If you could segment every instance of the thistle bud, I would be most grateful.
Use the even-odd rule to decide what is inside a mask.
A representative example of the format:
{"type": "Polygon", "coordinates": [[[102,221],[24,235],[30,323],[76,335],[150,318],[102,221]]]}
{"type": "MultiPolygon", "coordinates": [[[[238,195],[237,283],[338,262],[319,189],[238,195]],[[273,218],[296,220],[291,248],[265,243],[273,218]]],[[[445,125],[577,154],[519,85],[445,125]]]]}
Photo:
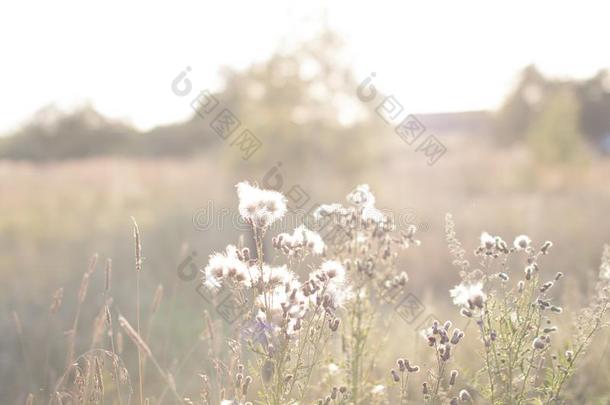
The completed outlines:
{"type": "Polygon", "coordinates": [[[549,250],[553,245],[554,244],[550,241],[546,241],[543,245],[541,249],[541,253],[545,255],[547,254],[549,250]]]}
{"type": "Polygon", "coordinates": [[[452,336],[451,341],[451,343],[455,345],[459,343],[460,339],[464,336],[464,334],[461,330],[457,329],[455,329],[452,336]]]}
{"type": "Polygon", "coordinates": [[[460,310],[460,314],[465,317],[469,318],[472,317],[473,314],[472,311],[469,310],[465,308],[463,308],[460,310]]]}
{"type": "Polygon", "coordinates": [[[465,401],[470,401],[471,399],[471,397],[468,391],[466,390],[461,390],[459,394],[459,396],[460,400],[465,401]]]}
{"type": "Polygon", "coordinates": [[[415,373],[419,372],[420,368],[421,367],[417,366],[418,365],[412,366],[410,365],[408,360],[405,360],[405,362],[406,370],[411,373],[415,373]]]}
{"type": "Polygon", "coordinates": [[[449,338],[446,330],[444,329],[440,329],[439,331],[440,339],[440,343],[443,344],[449,342],[449,338]]]}
{"type": "Polygon", "coordinates": [[[505,241],[498,237],[497,236],[496,243],[498,250],[499,250],[504,253],[508,253],[509,252],[508,245],[505,241]]]}
{"type": "Polygon", "coordinates": [[[245,262],[246,262],[250,261],[251,257],[250,256],[250,252],[249,248],[245,247],[244,247],[241,252],[243,258],[245,262]]]}
{"type": "Polygon", "coordinates": [[[551,307],[551,305],[549,301],[538,298],[537,301],[538,305],[543,309],[545,309],[551,307]]]}
{"type": "Polygon", "coordinates": [[[551,281],[545,283],[540,287],[540,291],[544,293],[552,287],[554,283],[551,281]]]}
{"type": "Polygon", "coordinates": [[[242,387],[242,391],[243,395],[247,395],[247,393],[249,385],[252,381],[252,377],[250,376],[246,376],[244,383],[242,387]]]}
{"type": "Polygon", "coordinates": [[[533,348],[536,349],[540,350],[544,349],[546,345],[544,339],[537,337],[533,342],[533,348]]]}
{"type": "Polygon", "coordinates": [[[451,386],[455,385],[456,380],[458,376],[458,371],[456,370],[452,370],[450,376],[449,385],[451,386]]]}

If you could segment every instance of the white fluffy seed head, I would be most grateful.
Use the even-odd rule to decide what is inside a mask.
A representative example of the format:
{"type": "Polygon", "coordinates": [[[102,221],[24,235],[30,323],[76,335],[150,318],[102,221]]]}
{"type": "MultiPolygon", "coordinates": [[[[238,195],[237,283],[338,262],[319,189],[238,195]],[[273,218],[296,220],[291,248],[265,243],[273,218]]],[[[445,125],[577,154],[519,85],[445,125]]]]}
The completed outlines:
{"type": "Polygon", "coordinates": [[[286,199],[280,192],[269,190],[264,190],[251,185],[247,182],[241,182],[236,185],[239,201],[239,210],[240,214],[246,221],[259,228],[265,228],[284,216],[287,210],[286,203],[286,199]]]}
{"type": "Polygon", "coordinates": [[[530,246],[531,242],[530,238],[526,235],[518,235],[514,240],[513,244],[516,250],[524,250],[528,248],[530,246]]]}

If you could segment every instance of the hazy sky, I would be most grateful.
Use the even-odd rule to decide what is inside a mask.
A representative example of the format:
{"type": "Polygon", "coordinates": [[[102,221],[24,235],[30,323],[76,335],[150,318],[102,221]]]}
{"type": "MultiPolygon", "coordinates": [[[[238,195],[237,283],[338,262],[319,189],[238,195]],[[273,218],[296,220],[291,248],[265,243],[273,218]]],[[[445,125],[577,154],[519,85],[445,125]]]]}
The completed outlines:
{"type": "Polygon", "coordinates": [[[182,119],[192,114],[187,101],[171,93],[170,83],[181,70],[190,65],[193,86],[199,89],[218,87],[218,68],[223,65],[243,67],[266,58],[273,51],[308,35],[320,25],[322,10],[326,8],[329,25],[344,37],[356,76],[363,79],[371,72],[377,72],[377,86],[387,93],[394,93],[410,112],[423,112],[492,108],[498,105],[515,80],[518,69],[535,62],[546,74],[584,78],[610,65],[610,3],[602,1],[440,1],[376,1],[372,2],[307,0],[247,1],[173,1],[169,2],[112,0],[98,1],[67,0],[39,1],[19,0],[0,4],[0,99],[3,111],[0,115],[0,133],[17,127],[42,106],[53,102],[68,109],[88,101],[107,116],[124,119],[142,129],[182,119]]]}

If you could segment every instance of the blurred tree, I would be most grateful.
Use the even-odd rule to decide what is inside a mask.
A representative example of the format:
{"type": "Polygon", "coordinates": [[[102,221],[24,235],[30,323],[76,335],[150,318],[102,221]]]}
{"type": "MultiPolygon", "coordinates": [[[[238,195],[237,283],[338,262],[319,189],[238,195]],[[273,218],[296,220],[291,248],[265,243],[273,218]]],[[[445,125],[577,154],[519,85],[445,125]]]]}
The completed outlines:
{"type": "Polygon", "coordinates": [[[525,139],[527,131],[539,110],[545,98],[554,85],[545,79],[535,66],[531,65],[524,69],[520,76],[518,84],[514,91],[509,95],[501,108],[496,114],[495,121],[495,132],[498,142],[504,145],[525,139]]]}
{"type": "MultiPolygon", "coordinates": [[[[268,61],[255,65],[244,71],[224,70],[226,88],[217,96],[263,144],[250,161],[249,165],[269,167],[279,161],[284,161],[284,168],[292,167],[295,175],[309,175],[302,172],[302,167],[318,167],[323,170],[326,163],[332,164],[333,169],[354,175],[360,170],[366,170],[366,164],[374,158],[378,141],[375,136],[385,128],[381,120],[371,118],[362,102],[356,96],[357,83],[353,77],[339,37],[326,29],[319,36],[287,52],[276,52],[268,61]]],[[[239,152],[226,155],[236,163],[241,159],[239,152]]]]}
{"type": "Polygon", "coordinates": [[[607,70],[602,70],[593,78],[584,82],[578,86],[578,95],[581,105],[580,120],[584,134],[591,140],[594,145],[598,146],[602,140],[610,135],[610,72],[607,70]]]}
{"type": "Polygon", "coordinates": [[[297,175],[312,175],[301,170],[306,166],[315,168],[323,173],[330,166],[348,176],[357,176],[375,156],[379,157],[379,134],[385,130],[391,136],[389,126],[372,114],[375,106],[363,104],[356,96],[357,83],[353,77],[339,36],[324,28],[318,36],[283,51],[278,51],[267,60],[243,70],[222,69],[224,88],[214,96],[220,101],[222,109],[228,108],[242,124],[225,142],[211,129],[210,124],[220,108],[204,119],[195,112],[189,121],[156,128],[146,133],[141,133],[122,123],[106,119],[89,105],[69,114],[62,113],[53,107],[43,109],[21,130],[13,136],[0,141],[0,158],[47,160],[114,154],[142,156],[183,156],[197,153],[212,154],[222,147],[227,164],[236,167],[244,167],[243,155],[237,146],[231,146],[241,132],[249,129],[262,143],[262,147],[248,161],[247,170],[258,168],[266,169],[284,159],[284,168],[292,167],[297,175]]]}
{"type": "Polygon", "coordinates": [[[30,122],[13,136],[5,139],[0,150],[0,158],[24,159],[33,160],[48,160],[87,157],[97,155],[110,154],[130,151],[129,146],[135,141],[136,131],[124,123],[107,119],[96,111],[91,105],[86,105],[71,113],[67,114],[58,110],[55,106],[51,105],[43,108],[36,113],[30,122]]]}
{"type": "Polygon", "coordinates": [[[580,108],[578,99],[571,86],[567,85],[559,89],[548,97],[544,104],[540,113],[535,119],[527,133],[527,139],[536,160],[542,163],[571,163],[582,162],[586,156],[586,147],[580,129],[579,121],[580,108]]]}

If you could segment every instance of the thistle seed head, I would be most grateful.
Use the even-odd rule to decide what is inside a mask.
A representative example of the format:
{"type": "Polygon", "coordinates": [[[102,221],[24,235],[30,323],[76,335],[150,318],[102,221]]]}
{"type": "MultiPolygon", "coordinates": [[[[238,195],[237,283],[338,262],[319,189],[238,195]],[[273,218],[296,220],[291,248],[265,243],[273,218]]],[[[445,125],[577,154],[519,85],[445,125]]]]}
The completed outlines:
{"type": "Polygon", "coordinates": [[[464,389],[460,391],[459,396],[460,400],[465,401],[469,401],[471,400],[471,396],[468,391],[464,389]]]}

